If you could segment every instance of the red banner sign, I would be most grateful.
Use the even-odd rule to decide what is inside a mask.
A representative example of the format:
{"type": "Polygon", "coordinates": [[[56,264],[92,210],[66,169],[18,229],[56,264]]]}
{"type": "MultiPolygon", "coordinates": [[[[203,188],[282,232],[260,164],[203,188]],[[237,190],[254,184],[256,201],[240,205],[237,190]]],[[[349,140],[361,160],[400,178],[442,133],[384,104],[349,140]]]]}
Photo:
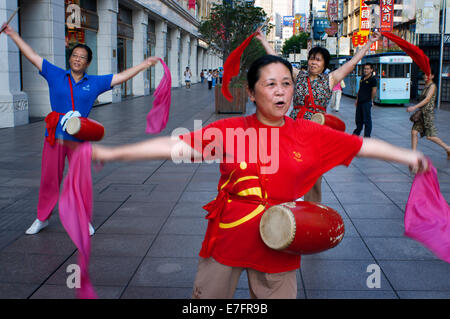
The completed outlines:
{"type": "Polygon", "coordinates": [[[338,20],[338,10],[339,12],[338,5],[338,0],[328,0],[327,5],[327,12],[328,18],[330,22],[334,22],[338,20]]]}
{"type": "Polygon", "coordinates": [[[364,0],[360,0],[360,17],[359,30],[359,34],[363,36],[367,36],[370,32],[370,6],[366,5],[364,0]]]}
{"type": "Polygon", "coordinates": [[[191,9],[195,9],[196,4],[196,0],[189,0],[188,4],[188,8],[191,9]]]}
{"type": "Polygon", "coordinates": [[[360,35],[359,32],[358,33],[354,33],[352,37],[352,42],[354,47],[361,46],[367,43],[368,41],[368,37],[366,36],[360,35]]]}
{"type": "Polygon", "coordinates": [[[393,28],[394,8],[394,0],[381,0],[380,3],[380,31],[383,32],[392,32],[393,28]]]}

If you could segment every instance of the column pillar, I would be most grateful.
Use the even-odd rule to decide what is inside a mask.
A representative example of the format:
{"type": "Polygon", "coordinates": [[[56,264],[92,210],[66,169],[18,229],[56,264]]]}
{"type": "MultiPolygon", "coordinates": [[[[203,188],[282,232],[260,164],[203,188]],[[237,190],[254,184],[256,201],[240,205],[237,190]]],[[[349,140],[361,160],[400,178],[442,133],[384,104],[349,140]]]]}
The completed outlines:
{"type": "MultiPolygon", "coordinates": [[[[97,10],[99,21],[99,29],[97,35],[98,72],[98,74],[117,74],[117,24],[118,4],[118,0],[97,0],[97,10]]],[[[113,89],[102,94],[98,97],[99,103],[109,103],[107,102],[117,103],[121,101],[121,89],[120,85],[116,85],[113,89]]]]}
{"type": "MultiPolygon", "coordinates": [[[[198,77],[204,68],[203,59],[203,51],[205,51],[201,48],[199,48],[197,52],[197,58],[198,64],[197,69],[198,77]]],[[[199,81],[201,81],[200,77],[198,80],[199,81]]]]}
{"type": "MultiPolygon", "coordinates": [[[[167,23],[164,21],[155,21],[156,44],[155,45],[155,56],[162,58],[163,60],[166,55],[166,50],[167,50],[166,46],[167,32],[167,23]]],[[[155,87],[157,87],[162,78],[164,74],[164,70],[161,63],[157,63],[155,67],[155,87]]],[[[166,63],[169,61],[165,61],[166,63]]]]}
{"type": "MultiPolygon", "coordinates": [[[[180,30],[174,27],[171,31],[171,49],[169,58],[170,60],[170,65],[172,80],[172,87],[180,87],[181,80],[180,77],[180,72],[182,75],[180,68],[181,64],[180,57],[180,50],[182,50],[182,47],[180,47],[180,30]]],[[[181,56],[183,53],[181,51],[181,56]]]]}
{"type": "MultiPolygon", "coordinates": [[[[132,19],[134,34],[133,45],[133,67],[143,62],[145,56],[147,45],[147,33],[148,15],[142,10],[133,10],[133,14],[132,19]]],[[[149,92],[149,82],[146,77],[146,70],[136,75],[132,80],[132,85],[133,95],[144,95],[149,92]]]]}
{"type": "MultiPolygon", "coordinates": [[[[7,35],[1,35],[0,38],[0,122],[0,128],[17,126],[29,123],[28,104],[28,95],[20,89],[20,79],[21,73],[19,60],[20,56],[19,50],[13,41],[7,35]]],[[[0,21],[7,21],[8,18],[17,7],[17,1],[5,1],[0,3],[0,21]]],[[[9,23],[14,30],[18,30],[18,21],[17,16],[9,23]]]]}
{"type": "MultiPolygon", "coordinates": [[[[21,36],[39,55],[57,66],[65,69],[65,23],[64,0],[22,0],[21,5],[20,14],[21,36]]],[[[44,117],[51,111],[48,86],[46,80],[40,76],[36,67],[23,57],[22,60],[22,78],[23,90],[28,94],[29,110],[30,117],[44,117]]]]}
{"type": "Polygon", "coordinates": [[[191,48],[190,53],[191,53],[190,58],[190,66],[192,74],[192,83],[198,83],[199,81],[199,75],[200,71],[198,68],[197,57],[197,53],[198,39],[196,38],[190,38],[190,44],[191,48]]]}

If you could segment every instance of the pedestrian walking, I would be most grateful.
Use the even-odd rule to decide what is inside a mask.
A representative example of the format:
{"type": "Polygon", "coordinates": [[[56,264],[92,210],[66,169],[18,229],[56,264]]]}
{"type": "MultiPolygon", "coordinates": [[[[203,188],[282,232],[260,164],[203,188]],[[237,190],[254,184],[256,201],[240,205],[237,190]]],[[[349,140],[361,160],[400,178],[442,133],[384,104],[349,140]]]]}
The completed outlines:
{"type": "Polygon", "coordinates": [[[340,104],[342,93],[342,89],[345,88],[345,84],[344,80],[342,80],[334,86],[332,90],[332,96],[330,102],[330,108],[336,112],[339,112],[340,104]]]}
{"type": "Polygon", "coordinates": [[[307,192],[319,176],[338,165],[349,165],[355,156],[374,158],[402,163],[411,166],[414,171],[426,171],[427,161],[423,153],[397,147],[377,139],[365,139],[329,128],[303,119],[294,120],[285,115],[291,103],[294,92],[294,84],[291,64],[278,56],[267,55],[258,59],[250,66],[247,76],[249,98],[256,106],[256,113],[248,116],[233,117],[216,121],[197,131],[178,136],[160,137],[133,144],[114,147],[105,147],[97,144],[92,146],[92,160],[105,162],[116,161],[159,160],[163,158],[175,160],[197,158],[220,161],[220,178],[218,186],[219,193],[213,201],[206,205],[208,226],[202,246],[192,294],[192,298],[232,298],[242,271],[247,271],[251,298],[297,298],[296,270],[300,267],[300,256],[268,248],[261,239],[259,232],[260,220],[266,209],[273,205],[293,201],[307,192]],[[235,145],[235,135],[230,136],[230,130],[237,132],[254,132],[255,142],[235,145]],[[278,156],[276,169],[268,171],[273,163],[261,160],[261,154],[272,154],[278,156]],[[229,148],[230,143],[237,146],[229,148]]]}
{"type": "Polygon", "coordinates": [[[352,133],[359,136],[364,126],[364,137],[370,137],[372,130],[372,124],[371,109],[373,105],[373,101],[376,96],[377,88],[377,81],[373,73],[374,71],[374,66],[370,63],[366,63],[363,68],[363,76],[359,84],[359,88],[355,103],[356,110],[355,115],[355,120],[356,128],[352,133]]]}
{"type": "Polygon", "coordinates": [[[447,153],[447,160],[450,160],[450,147],[437,136],[437,130],[434,123],[435,114],[434,113],[436,98],[437,87],[433,80],[435,75],[434,71],[432,69],[430,76],[424,75],[425,86],[420,97],[420,102],[413,106],[407,107],[407,112],[420,112],[412,116],[413,124],[411,131],[411,147],[413,150],[417,150],[418,138],[418,133],[422,137],[426,136],[427,140],[431,141],[442,147],[447,153]]]}
{"type": "Polygon", "coordinates": [[[216,85],[218,77],[217,75],[217,71],[215,68],[212,73],[212,87],[213,89],[216,85]]]}
{"type": "Polygon", "coordinates": [[[190,89],[191,85],[191,80],[192,74],[189,67],[186,67],[186,70],[184,72],[185,84],[187,89],[190,89]]]}
{"type": "Polygon", "coordinates": [[[212,70],[210,69],[207,75],[208,86],[208,90],[211,90],[213,85],[213,77],[212,70]]]}
{"type": "MultiPolygon", "coordinates": [[[[293,73],[295,82],[294,107],[289,116],[294,119],[302,118],[309,120],[316,113],[326,113],[326,109],[330,102],[332,94],[332,89],[346,77],[354,68],[370,49],[370,45],[380,39],[381,34],[377,32],[372,35],[367,44],[360,49],[348,62],[332,72],[324,73],[328,69],[330,58],[329,51],[321,47],[314,47],[308,52],[307,73],[295,68],[293,73]]],[[[304,200],[315,202],[321,202],[322,198],[321,186],[322,180],[320,176],[309,192],[305,195],[304,200]]],[[[276,53],[263,34],[260,32],[256,37],[262,44],[268,54],[276,55],[276,53]]]]}
{"type": "Polygon", "coordinates": [[[201,82],[203,85],[205,75],[204,74],[204,70],[202,70],[200,74],[201,82]]]}
{"type": "MultiPolygon", "coordinates": [[[[5,32],[15,43],[24,56],[39,70],[39,74],[45,78],[49,86],[50,102],[52,112],[47,115],[45,137],[42,156],[41,178],[37,210],[37,218],[30,227],[26,230],[26,234],[35,234],[48,225],[48,221],[59,197],[59,192],[65,165],[65,157],[70,162],[75,149],[81,141],[66,132],[63,128],[62,118],[67,118],[66,114],[78,114],[83,117],[88,117],[95,101],[99,95],[115,86],[125,82],[144,70],[158,62],[156,57],[148,58],[140,64],[117,74],[99,75],[87,75],[86,71],[92,59],[92,51],[87,45],[77,44],[71,51],[69,59],[69,70],[65,70],[54,65],[37,54],[20,36],[12,27],[4,24],[5,32]]],[[[94,228],[90,225],[90,234],[94,234],[94,228]]]]}

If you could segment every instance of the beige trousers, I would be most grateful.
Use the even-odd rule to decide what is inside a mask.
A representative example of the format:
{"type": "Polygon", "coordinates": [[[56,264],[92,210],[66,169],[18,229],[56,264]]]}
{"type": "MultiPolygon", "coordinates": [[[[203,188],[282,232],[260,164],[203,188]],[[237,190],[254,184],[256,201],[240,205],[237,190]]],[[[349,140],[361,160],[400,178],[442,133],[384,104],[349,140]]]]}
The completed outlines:
{"type": "Polygon", "coordinates": [[[295,299],[297,296],[296,270],[285,272],[272,274],[260,272],[250,268],[232,267],[224,265],[216,261],[212,258],[199,258],[198,269],[194,285],[192,299],[232,299],[241,274],[244,268],[247,272],[250,295],[251,299],[295,299]]]}
{"type": "Polygon", "coordinates": [[[322,180],[322,176],[318,178],[318,179],[314,185],[304,196],[304,200],[307,201],[312,202],[321,203],[322,199],[322,193],[321,188],[322,180]]]}

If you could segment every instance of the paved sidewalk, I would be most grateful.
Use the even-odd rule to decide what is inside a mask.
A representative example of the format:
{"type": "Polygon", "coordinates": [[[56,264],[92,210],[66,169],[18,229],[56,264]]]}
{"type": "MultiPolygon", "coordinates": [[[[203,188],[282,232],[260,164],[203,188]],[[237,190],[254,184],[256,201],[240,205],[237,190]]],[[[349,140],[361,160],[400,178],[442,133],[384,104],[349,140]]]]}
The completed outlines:
{"type": "MultiPolygon", "coordinates": [[[[216,188],[219,177],[217,164],[186,164],[176,165],[169,161],[107,164],[100,172],[94,173],[94,225],[97,233],[92,237],[92,249],[90,267],[91,278],[100,298],[189,298],[196,270],[197,257],[206,227],[205,213],[201,207],[216,196],[216,188]]],[[[326,174],[323,183],[323,203],[340,211],[345,221],[346,235],[338,247],[323,253],[303,257],[301,270],[297,272],[299,298],[450,298],[450,265],[440,260],[418,243],[404,236],[403,215],[412,180],[406,167],[374,160],[356,158],[348,168],[338,167],[326,174]],[[367,280],[373,273],[369,265],[378,265],[381,271],[381,283],[379,288],[368,288],[367,280]]],[[[37,235],[27,236],[23,234],[36,217],[44,123],[40,121],[28,125],[0,130],[0,298],[74,298],[74,291],[66,287],[67,266],[77,262],[77,250],[61,225],[56,209],[47,228],[37,235]]],[[[138,141],[148,138],[145,132],[145,118],[151,106],[152,97],[147,96],[94,108],[90,116],[104,124],[107,132],[102,144],[113,145],[138,141]]],[[[207,85],[196,84],[189,90],[182,88],[173,90],[170,120],[162,135],[170,134],[177,127],[194,128],[194,120],[201,120],[204,124],[229,115],[215,115],[214,110],[214,92],[207,90],[207,85]]],[[[410,123],[403,107],[373,107],[373,136],[403,147],[410,147],[410,123]]],[[[450,164],[444,151],[431,142],[421,139],[418,148],[431,158],[438,171],[442,194],[450,200],[450,164]]],[[[339,116],[347,123],[347,133],[354,129],[354,99],[343,97],[339,116]]],[[[450,111],[437,111],[436,124],[441,138],[450,143],[450,111]]],[[[249,298],[245,272],[243,273],[234,298],[249,298]]],[[[254,106],[248,103],[248,114],[254,111],[254,106]]]]}

